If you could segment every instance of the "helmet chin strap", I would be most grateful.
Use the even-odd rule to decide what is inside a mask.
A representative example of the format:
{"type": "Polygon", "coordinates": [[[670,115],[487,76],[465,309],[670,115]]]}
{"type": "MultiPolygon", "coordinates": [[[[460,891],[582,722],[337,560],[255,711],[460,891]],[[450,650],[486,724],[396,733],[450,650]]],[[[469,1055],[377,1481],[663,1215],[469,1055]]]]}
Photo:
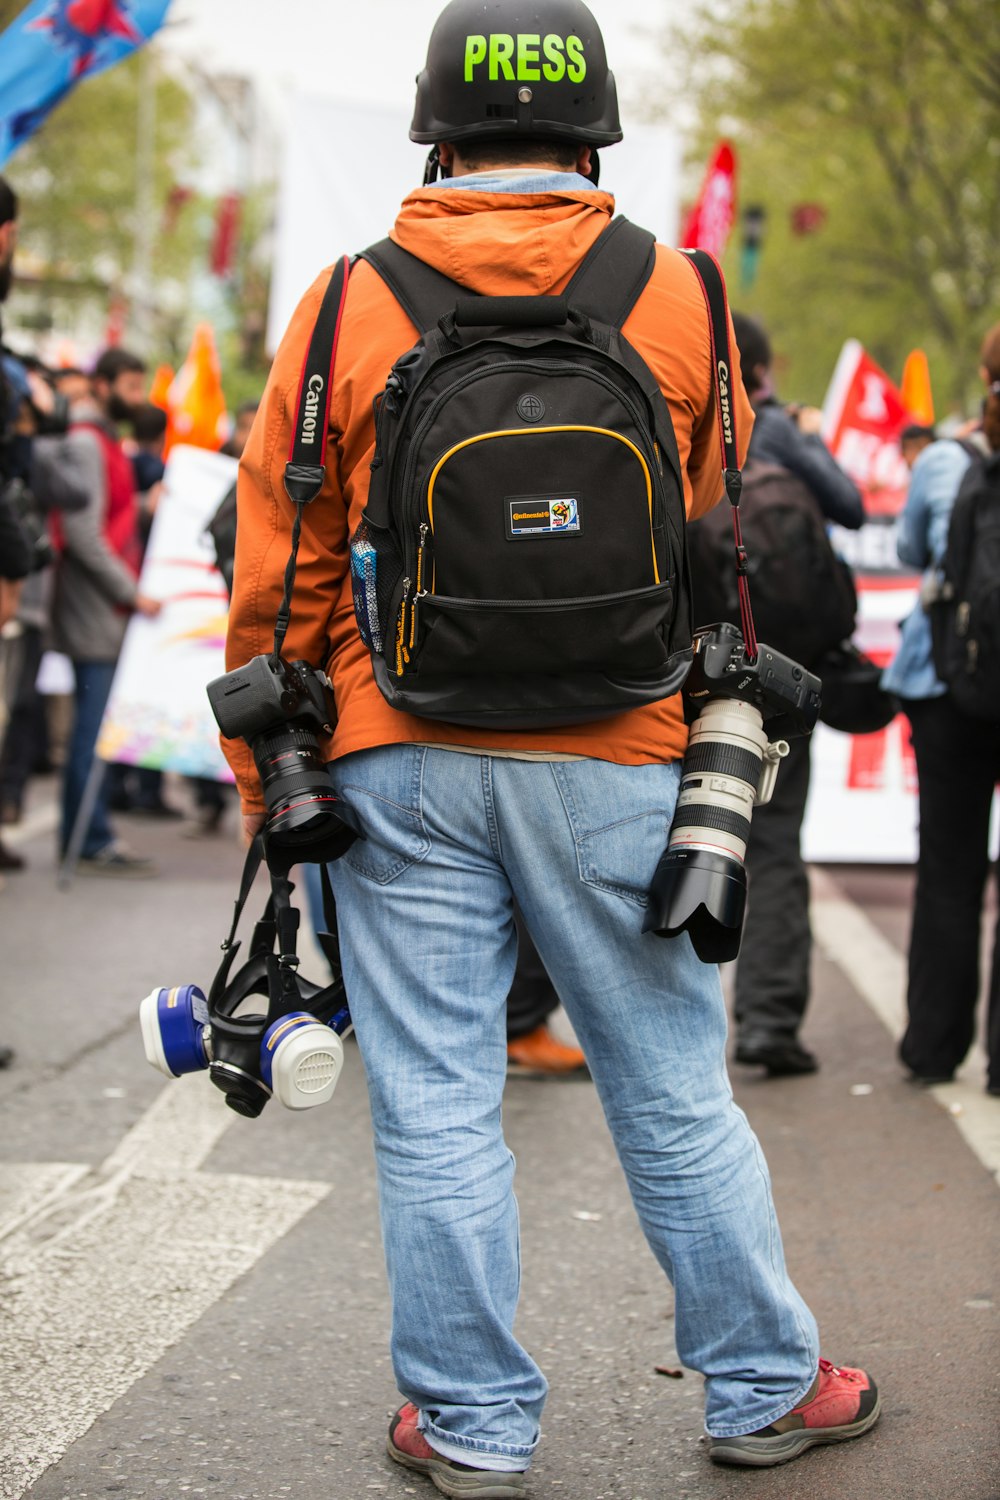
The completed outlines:
{"type": "Polygon", "coordinates": [[[423,186],[430,186],[438,179],[439,175],[445,180],[452,175],[450,169],[446,168],[441,164],[439,146],[434,144],[429,154],[426,161],[423,179],[423,186]]]}

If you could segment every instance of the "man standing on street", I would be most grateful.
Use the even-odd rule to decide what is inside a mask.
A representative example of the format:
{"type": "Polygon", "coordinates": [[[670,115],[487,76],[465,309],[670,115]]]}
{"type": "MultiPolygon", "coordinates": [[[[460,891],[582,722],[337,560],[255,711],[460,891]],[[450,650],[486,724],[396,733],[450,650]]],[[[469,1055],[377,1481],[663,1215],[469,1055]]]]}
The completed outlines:
{"type": "MultiPolygon", "coordinates": [[[[87,486],[88,504],[82,511],[63,517],[58,536],[59,554],[52,618],[54,643],[72,662],[75,679],[75,713],[64,776],[60,845],[64,856],[69,848],[95,762],[96,745],[128,619],[133,611],[152,617],[159,613],[160,603],[139,593],[137,583],[139,556],[138,512],[131,465],[119,442],[116,423],[128,421],[145,396],[145,366],[141,359],[123,349],[113,347],[100,356],[90,382],[90,397],[72,408],[74,454],[87,486]]],[[[84,833],[77,866],[77,873],[125,877],[155,874],[153,862],[132,854],[114,837],[101,776],[84,833]]]]}
{"type": "MultiPolygon", "coordinates": [[[[514,901],[566,1005],[598,1090],[648,1243],[676,1289],[678,1354],[705,1378],[708,1451],[716,1462],[765,1466],[869,1430],[880,1412],[869,1376],[820,1361],[815,1321],[788,1277],[761,1149],[733,1099],[725,1068],[726,1015],[717,967],[700,963],[687,936],[663,940],[642,931],[647,892],[674,813],[687,734],[679,694],[595,723],[505,732],[408,716],[382,698],[355,621],[347,546],[368,498],[375,434],[372,406],[395,362],[415,344],[417,329],[373,265],[361,260],[349,275],[329,410],[330,444],[323,492],[304,512],[286,655],[324,667],[333,680],[339,718],[331,749],[333,786],[365,834],[333,867],[345,978],[372,1106],[384,1245],[393,1306],[392,1357],[404,1403],[389,1426],[388,1455],[450,1496],[524,1495],[548,1384],[513,1332],[521,1272],[512,1160],[500,1128],[507,1065],[505,1003],[515,963],[514,901]]],[[[596,148],[621,140],[616,95],[599,28],[582,0],[451,0],[433,29],[410,137],[428,146],[445,179],[408,196],[392,231],[395,244],[476,295],[530,297],[560,293],[611,222],[614,200],[596,189],[596,148]]],[[[240,468],[236,565],[226,665],[239,668],[271,642],[295,514],[282,489],[300,371],[330,274],[324,272],[302,301],[282,343],[240,468]]],[[[669,406],[688,514],[708,510],[722,493],[710,332],[702,291],[687,259],[661,246],[623,333],[651,370],[669,406]]],[[[264,799],[248,745],[227,740],[249,835],[264,826],[264,799]]],[[[732,394],[744,440],[752,419],[741,389],[732,394]]]]}
{"type": "MultiPolygon", "coordinates": [[[[811,739],[807,736],[792,738],[770,801],[754,811],[747,848],[750,895],[734,986],[735,1060],[743,1065],[763,1067],[767,1077],[810,1074],[817,1070],[818,1060],[798,1037],[810,995],[812,940],[809,916],[809,879],[801,851],[801,833],[810,783],[811,739]]],[[[737,312],[733,319],[740,352],[743,382],[756,415],[747,461],[787,469],[802,481],[825,521],[856,531],[864,522],[863,500],[859,488],[833,457],[820,435],[821,413],[817,408],[788,408],[776,398],[771,379],[772,350],[769,338],[758,321],[737,312]]]]}

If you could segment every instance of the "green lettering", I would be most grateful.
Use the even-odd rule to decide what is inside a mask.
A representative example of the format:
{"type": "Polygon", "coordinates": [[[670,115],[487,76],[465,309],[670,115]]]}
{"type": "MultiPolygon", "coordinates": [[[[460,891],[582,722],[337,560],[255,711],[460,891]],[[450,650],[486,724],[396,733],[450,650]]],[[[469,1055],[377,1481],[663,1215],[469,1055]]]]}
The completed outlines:
{"type": "Polygon", "coordinates": [[[539,34],[519,34],[517,40],[518,47],[517,78],[519,82],[530,82],[537,81],[542,77],[538,66],[540,38],[539,34]]]}
{"type": "Polygon", "coordinates": [[[545,36],[542,46],[547,60],[542,69],[545,79],[550,82],[556,83],[562,80],[566,72],[566,62],[563,54],[564,42],[560,36],[553,34],[545,36]]]}
{"type": "Polygon", "coordinates": [[[515,77],[511,62],[514,52],[514,36],[507,34],[490,34],[489,78],[491,82],[498,81],[502,69],[505,80],[513,82],[515,77]]]}
{"type": "Polygon", "coordinates": [[[576,84],[582,82],[586,76],[587,68],[581,39],[575,36],[571,36],[566,39],[566,51],[568,62],[567,70],[569,79],[576,84]]]}
{"type": "Polygon", "coordinates": [[[469,35],[466,40],[465,67],[465,82],[472,82],[475,67],[484,61],[487,55],[487,44],[486,37],[482,35],[469,35]]]}

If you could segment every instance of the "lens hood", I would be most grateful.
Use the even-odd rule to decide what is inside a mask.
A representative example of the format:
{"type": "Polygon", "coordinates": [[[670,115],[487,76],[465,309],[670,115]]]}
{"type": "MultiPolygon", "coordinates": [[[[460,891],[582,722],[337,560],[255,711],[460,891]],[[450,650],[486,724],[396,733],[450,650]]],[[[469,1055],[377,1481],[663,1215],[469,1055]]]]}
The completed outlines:
{"type": "Polygon", "coordinates": [[[737,859],[707,850],[689,847],[667,848],[661,858],[651,884],[643,930],[667,939],[687,930],[699,959],[707,963],[728,962],[736,958],[739,952],[746,901],[746,873],[743,864],[737,859]]]}

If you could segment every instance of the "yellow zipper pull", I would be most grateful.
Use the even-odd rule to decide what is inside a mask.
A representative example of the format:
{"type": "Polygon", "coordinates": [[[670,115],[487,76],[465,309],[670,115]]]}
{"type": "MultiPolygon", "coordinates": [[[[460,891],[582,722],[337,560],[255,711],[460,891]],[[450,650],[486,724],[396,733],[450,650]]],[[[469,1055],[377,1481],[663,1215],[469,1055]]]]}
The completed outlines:
{"type": "Polygon", "coordinates": [[[410,587],[410,579],[406,578],[403,582],[403,594],[400,607],[396,641],[396,677],[402,677],[404,670],[404,666],[408,661],[408,653],[404,645],[406,629],[406,613],[407,599],[410,587]]]}

